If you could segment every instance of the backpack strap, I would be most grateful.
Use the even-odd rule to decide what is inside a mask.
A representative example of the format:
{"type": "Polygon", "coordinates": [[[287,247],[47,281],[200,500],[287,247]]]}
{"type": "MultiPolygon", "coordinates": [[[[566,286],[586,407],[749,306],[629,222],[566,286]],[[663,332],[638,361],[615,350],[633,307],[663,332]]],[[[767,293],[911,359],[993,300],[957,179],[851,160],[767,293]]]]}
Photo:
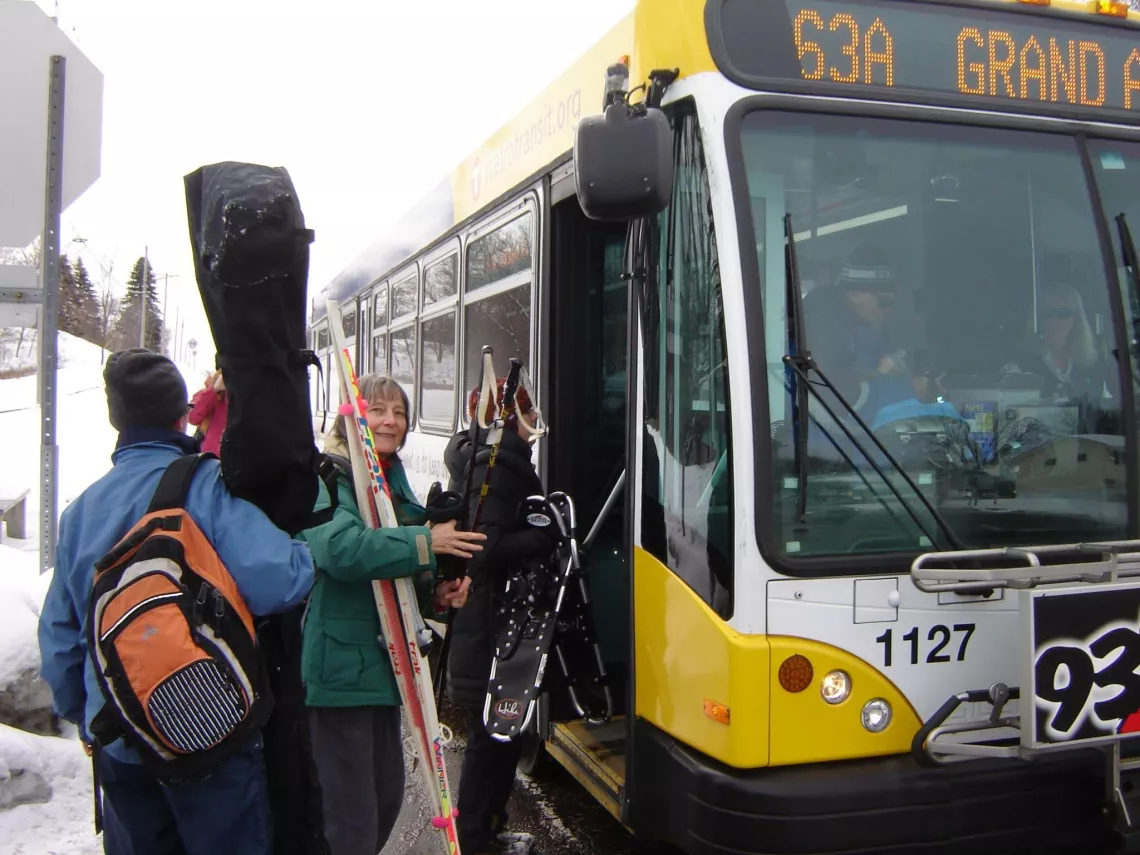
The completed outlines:
{"type": "Polygon", "coordinates": [[[168,466],[160,481],[147,511],[148,515],[157,511],[171,510],[184,507],[192,479],[199,465],[207,458],[217,458],[210,452],[181,456],[168,466]]]}
{"type": "Polygon", "coordinates": [[[330,497],[330,505],[322,510],[313,512],[305,528],[313,528],[327,523],[332,520],[339,503],[338,484],[337,485],[338,475],[344,470],[341,464],[348,464],[345,459],[321,453],[318,456],[318,475],[325,485],[330,497]]]}
{"type": "Polygon", "coordinates": [[[338,456],[321,453],[318,457],[318,473],[324,483],[330,495],[330,508],[335,510],[339,503],[339,498],[337,486],[338,475],[344,473],[351,480],[351,470],[347,460],[338,456]]]}
{"type": "Polygon", "coordinates": [[[339,504],[338,475],[343,471],[334,459],[328,455],[322,453],[319,458],[318,472],[328,491],[330,503],[328,510],[330,517],[335,511],[339,504]]]}

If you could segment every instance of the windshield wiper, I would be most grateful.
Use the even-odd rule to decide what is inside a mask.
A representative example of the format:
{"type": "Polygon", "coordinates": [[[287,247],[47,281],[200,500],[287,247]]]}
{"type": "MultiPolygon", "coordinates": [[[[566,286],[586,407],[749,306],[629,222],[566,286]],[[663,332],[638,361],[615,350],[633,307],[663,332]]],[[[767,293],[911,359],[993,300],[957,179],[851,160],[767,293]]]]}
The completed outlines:
{"type": "Polygon", "coordinates": [[[903,498],[901,493],[870,453],[856,440],[851,430],[827,403],[811,378],[813,372],[916,495],[953,548],[959,550],[966,548],[944,518],[901,465],[818,366],[812,356],[807,343],[803,311],[803,297],[791,213],[786,213],[784,221],[786,239],[785,268],[787,287],[787,311],[791,353],[784,356],[783,361],[797,375],[796,392],[795,458],[798,480],[798,513],[802,524],[806,517],[808,428],[809,424],[808,397],[810,393],[863,456],[894,495],[932,545],[936,542],[920,517],[903,498]]]}
{"type": "Polygon", "coordinates": [[[795,383],[794,460],[797,472],[797,519],[801,525],[805,522],[807,497],[807,450],[809,429],[808,404],[810,381],[802,370],[803,366],[811,366],[814,362],[807,345],[803,311],[802,294],[791,217],[789,212],[785,217],[785,231],[786,235],[785,258],[787,290],[787,321],[789,333],[789,354],[783,359],[801,379],[795,383]]]}
{"type": "Polygon", "coordinates": [[[1140,318],[1137,314],[1136,300],[1140,300],[1140,261],[1126,218],[1126,214],[1122,212],[1116,216],[1116,220],[1122,251],[1122,260],[1128,274],[1132,291],[1128,302],[1132,315],[1132,326],[1131,335],[1132,339],[1129,343],[1129,349],[1134,357],[1140,355],[1140,329],[1140,318]]]}

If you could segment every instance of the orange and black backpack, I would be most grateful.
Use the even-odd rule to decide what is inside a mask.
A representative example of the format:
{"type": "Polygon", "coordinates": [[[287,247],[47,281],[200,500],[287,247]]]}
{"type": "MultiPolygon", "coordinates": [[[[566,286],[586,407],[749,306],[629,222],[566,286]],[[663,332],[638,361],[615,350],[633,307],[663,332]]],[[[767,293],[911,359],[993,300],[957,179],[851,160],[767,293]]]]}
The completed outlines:
{"type": "Polygon", "coordinates": [[[182,456],[168,467],[144,516],[96,565],[87,623],[89,647],[106,704],[90,726],[95,742],[103,747],[122,736],[159,780],[171,784],[200,779],[254,736],[264,726],[273,705],[252,616],[218,554],[184,507],[191,481],[200,462],[213,454],[182,456]]]}

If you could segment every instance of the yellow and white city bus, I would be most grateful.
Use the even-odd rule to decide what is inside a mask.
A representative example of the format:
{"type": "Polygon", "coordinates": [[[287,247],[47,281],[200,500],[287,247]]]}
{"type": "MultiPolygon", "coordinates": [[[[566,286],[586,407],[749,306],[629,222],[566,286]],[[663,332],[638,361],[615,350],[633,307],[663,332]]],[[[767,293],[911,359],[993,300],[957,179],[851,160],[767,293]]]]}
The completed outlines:
{"type": "MultiPolygon", "coordinates": [[[[448,435],[465,426],[465,391],[474,387],[483,345],[528,364],[550,429],[535,458],[547,486],[574,495],[583,522],[597,632],[619,707],[610,721],[579,721],[555,699],[544,705],[533,738],[641,839],[693,853],[1112,852],[1140,817],[1132,796],[1129,734],[1140,731],[1140,470],[1137,466],[1137,264],[1131,235],[1140,225],[1140,15],[1114,0],[639,0],[632,13],[324,289],[341,304],[360,368],[391,372],[411,394],[414,427],[403,455],[417,491],[446,478],[441,458],[448,435]]],[[[316,301],[313,344],[327,359],[327,321],[316,301]]]]}

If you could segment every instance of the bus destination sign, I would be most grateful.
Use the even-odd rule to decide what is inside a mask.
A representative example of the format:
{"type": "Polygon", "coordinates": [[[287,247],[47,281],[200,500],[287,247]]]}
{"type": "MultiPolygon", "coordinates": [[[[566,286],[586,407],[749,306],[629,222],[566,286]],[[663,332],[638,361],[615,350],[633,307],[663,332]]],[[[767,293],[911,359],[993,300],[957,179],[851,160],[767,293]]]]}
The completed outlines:
{"type": "Polygon", "coordinates": [[[755,88],[777,88],[780,81],[812,82],[958,96],[1074,108],[1140,111],[1140,28],[1106,26],[1103,19],[1084,20],[1047,14],[1029,5],[1037,14],[926,2],[809,0],[711,0],[708,9],[708,27],[713,55],[722,71],[736,82],[755,88]]]}

